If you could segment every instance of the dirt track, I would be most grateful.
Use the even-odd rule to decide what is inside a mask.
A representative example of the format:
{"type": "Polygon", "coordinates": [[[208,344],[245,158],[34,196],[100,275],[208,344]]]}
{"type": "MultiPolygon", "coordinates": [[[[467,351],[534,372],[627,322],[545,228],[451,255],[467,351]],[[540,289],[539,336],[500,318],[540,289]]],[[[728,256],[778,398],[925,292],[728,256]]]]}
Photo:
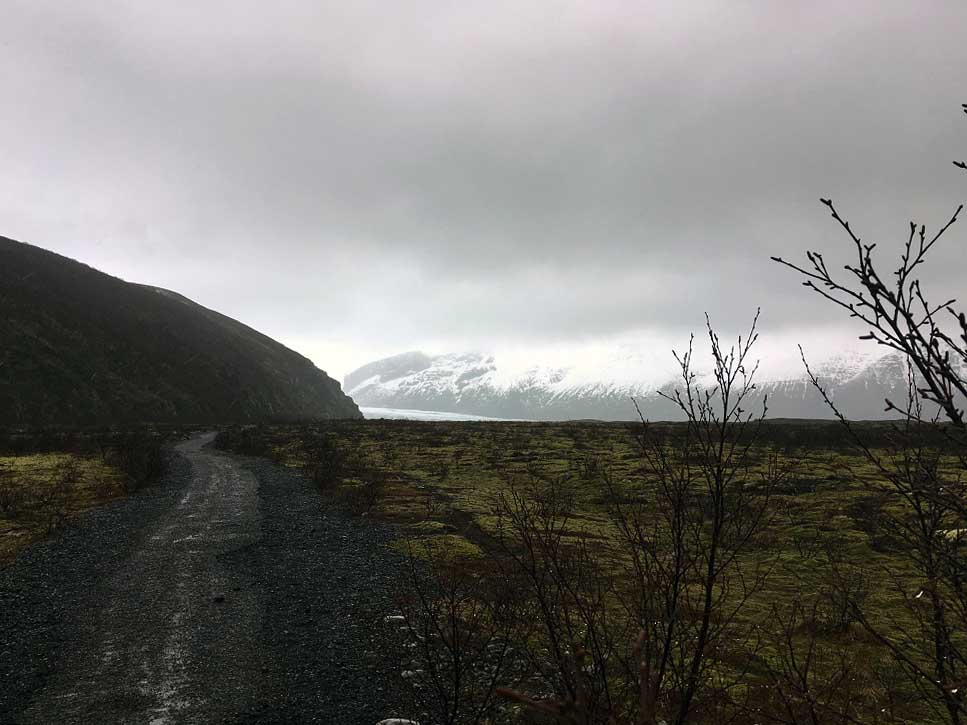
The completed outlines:
{"type": "Polygon", "coordinates": [[[181,443],[164,483],[86,515],[76,526],[51,542],[31,547],[0,575],[0,723],[105,723],[284,722],[369,723],[401,713],[392,652],[384,644],[383,617],[393,609],[393,578],[398,562],[385,546],[388,530],[325,507],[317,493],[302,479],[269,463],[221,454],[204,446],[210,436],[181,443]]]}

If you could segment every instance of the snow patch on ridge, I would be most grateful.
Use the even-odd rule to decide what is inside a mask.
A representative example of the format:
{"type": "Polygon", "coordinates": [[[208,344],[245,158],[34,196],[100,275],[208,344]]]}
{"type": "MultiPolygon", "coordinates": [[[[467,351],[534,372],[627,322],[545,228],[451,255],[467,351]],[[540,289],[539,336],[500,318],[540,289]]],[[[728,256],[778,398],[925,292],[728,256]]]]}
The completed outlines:
{"type": "MultiPolygon", "coordinates": [[[[496,353],[450,353],[428,357],[428,365],[424,369],[403,374],[389,370],[371,376],[346,389],[349,395],[367,400],[377,394],[381,397],[437,398],[448,395],[458,402],[464,398],[524,391],[539,391],[548,398],[642,396],[679,384],[680,373],[667,341],[627,339],[609,343],[549,347],[538,350],[507,350],[496,353]]],[[[813,369],[822,379],[835,384],[845,383],[868,371],[884,354],[884,349],[868,346],[864,348],[845,349],[818,361],[807,356],[813,369]]],[[[777,344],[760,351],[763,359],[756,379],[763,385],[804,382],[805,372],[796,346],[777,344]]],[[[711,382],[707,339],[695,341],[694,368],[700,382],[711,382]]]]}

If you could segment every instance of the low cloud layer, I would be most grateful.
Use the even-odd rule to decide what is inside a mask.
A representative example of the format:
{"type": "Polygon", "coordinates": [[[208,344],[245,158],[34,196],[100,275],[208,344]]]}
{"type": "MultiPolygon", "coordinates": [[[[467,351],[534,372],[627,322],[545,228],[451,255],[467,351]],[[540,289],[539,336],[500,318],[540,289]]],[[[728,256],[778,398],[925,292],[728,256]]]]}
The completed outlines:
{"type": "MultiPolygon", "coordinates": [[[[766,335],[808,334],[836,314],[796,287],[795,277],[767,260],[773,254],[795,257],[808,247],[846,254],[849,249],[817,200],[831,195],[865,237],[894,252],[911,218],[939,226],[966,194],[967,180],[949,161],[967,156],[967,123],[959,112],[965,89],[967,6],[954,2],[702,3],[407,3],[223,2],[151,4],[108,1],[68,5],[50,0],[7,0],[0,52],[4,173],[0,179],[0,233],[44,246],[128,279],[170,287],[291,343],[338,375],[372,356],[412,348],[453,349],[591,343],[645,329],[675,338],[701,326],[706,309],[723,328],[739,330],[761,304],[766,335]]],[[[924,274],[938,295],[957,295],[962,284],[964,232],[955,229],[924,274]]]]}

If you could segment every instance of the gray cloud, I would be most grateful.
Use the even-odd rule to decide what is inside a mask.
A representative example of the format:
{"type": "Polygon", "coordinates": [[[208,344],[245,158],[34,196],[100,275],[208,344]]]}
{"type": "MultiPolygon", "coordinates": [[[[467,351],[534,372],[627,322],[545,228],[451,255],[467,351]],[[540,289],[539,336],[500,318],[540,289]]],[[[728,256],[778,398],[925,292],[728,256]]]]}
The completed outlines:
{"type": "MultiPolygon", "coordinates": [[[[742,326],[758,304],[773,329],[812,324],[834,314],[808,297],[767,256],[795,256],[808,246],[848,251],[817,200],[832,195],[866,237],[895,250],[910,218],[941,224],[964,194],[965,182],[949,160],[967,154],[967,125],[958,115],[967,51],[959,32],[967,23],[967,7],[960,3],[519,3],[410,3],[210,2],[187,5],[98,2],[68,6],[51,0],[6,1],[0,53],[4,177],[0,181],[0,233],[40,244],[131,279],[168,286],[283,338],[369,351],[435,344],[587,338],[637,328],[692,329],[709,309],[726,326],[742,326]]],[[[939,250],[929,273],[937,290],[957,294],[964,256],[961,234],[939,250]]]]}

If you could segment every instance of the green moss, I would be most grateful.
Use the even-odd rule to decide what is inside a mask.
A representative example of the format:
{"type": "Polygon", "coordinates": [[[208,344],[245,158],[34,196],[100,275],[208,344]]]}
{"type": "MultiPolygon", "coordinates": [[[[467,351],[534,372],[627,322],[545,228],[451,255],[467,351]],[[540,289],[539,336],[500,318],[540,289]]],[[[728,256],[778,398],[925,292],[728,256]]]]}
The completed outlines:
{"type": "MultiPolygon", "coordinates": [[[[356,471],[377,472],[386,478],[377,505],[368,513],[402,525],[403,538],[392,545],[399,550],[469,561],[485,556],[501,523],[493,504],[514,489],[539,491],[549,480],[565,478],[578,508],[568,522],[567,542],[583,542],[604,567],[620,576],[629,560],[617,545],[620,533],[607,513],[615,494],[621,499],[651,489],[635,438],[637,427],[625,424],[485,423],[429,423],[402,421],[345,421],[321,426],[351,453],[351,465],[356,471]],[[613,483],[613,492],[604,487],[604,475],[613,483]]],[[[765,439],[753,451],[754,465],[747,478],[750,486],[756,486],[774,454],[789,472],[772,496],[773,516],[757,547],[740,561],[748,569],[757,565],[770,569],[765,588],[743,607],[735,623],[758,625],[772,621],[775,607],[784,608],[795,598],[809,599],[829,585],[823,547],[830,547],[868,576],[870,611],[884,622],[906,623],[909,616],[895,590],[910,570],[903,555],[874,539],[869,512],[879,505],[886,511],[899,511],[901,503],[881,493],[887,486],[869,461],[843,445],[841,431],[823,424],[770,426],[765,439]],[[818,537],[820,543],[811,550],[809,541],[818,537]],[[888,569],[896,579],[881,574],[888,569]]],[[[829,642],[848,641],[848,652],[875,662],[889,657],[884,647],[869,641],[856,626],[828,636],[829,642]]],[[[296,427],[270,428],[275,449],[286,463],[300,465],[305,458],[296,427]]],[[[759,656],[766,661],[779,655],[765,644],[759,656]]],[[[870,425],[868,432],[875,437],[878,429],[870,425]]],[[[918,586],[911,572],[908,584],[918,586]]]]}
{"type": "Polygon", "coordinates": [[[438,535],[411,537],[397,540],[390,544],[391,548],[408,555],[421,559],[437,561],[462,561],[480,559],[483,555],[483,551],[479,547],[463,537],[455,534],[438,535]]]}
{"type": "Polygon", "coordinates": [[[439,534],[448,533],[451,527],[439,521],[427,520],[423,521],[418,521],[410,524],[405,527],[407,534],[417,537],[421,537],[431,534],[439,534]]]}
{"type": "Polygon", "coordinates": [[[124,476],[95,457],[87,457],[66,453],[44,453],[38,454],[0,457],[0,561],[10,560],[24,546],[48,534],[57,522],[123,494],[124,476]]]}

